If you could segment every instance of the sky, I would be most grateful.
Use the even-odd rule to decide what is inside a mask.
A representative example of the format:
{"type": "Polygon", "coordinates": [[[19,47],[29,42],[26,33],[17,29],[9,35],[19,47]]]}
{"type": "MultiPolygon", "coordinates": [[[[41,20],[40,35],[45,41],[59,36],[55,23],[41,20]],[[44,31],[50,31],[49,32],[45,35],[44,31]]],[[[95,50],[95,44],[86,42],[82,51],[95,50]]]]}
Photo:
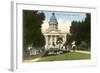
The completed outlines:
{"type": "Polygon", "coordinates": [[[72,12],[68,12],[54,11],[41,11],[45,13],[45,20],[43,21],[42,28],[42,32],[44,32],[48,29],[49,25],[48,23],[51,17],[53,12],[55,13],[55,16],[58,22],[58,29],[62,31],[63,32],[69,32],[69,31],[71,24],[72,21],[84,21],[85,17],[86,17],[86,13],[72,12]]]}

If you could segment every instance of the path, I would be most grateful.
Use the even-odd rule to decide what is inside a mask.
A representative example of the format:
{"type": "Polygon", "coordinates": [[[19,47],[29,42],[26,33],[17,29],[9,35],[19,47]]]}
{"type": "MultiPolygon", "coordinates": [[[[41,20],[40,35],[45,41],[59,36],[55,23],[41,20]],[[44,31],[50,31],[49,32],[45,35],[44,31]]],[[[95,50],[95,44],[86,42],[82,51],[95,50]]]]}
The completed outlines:
{"type": "Polygon", "coordinates": [[[86,51],[77,50],[74,52],[85,53],[86,54],[90,54],[92,52],[86,51]]]}
{"type": "Polygon", "coordinates": [[[40,58],[36,58],[32,60],[24,60],[24,62],[35,62],[40,60],[40,58]]]}

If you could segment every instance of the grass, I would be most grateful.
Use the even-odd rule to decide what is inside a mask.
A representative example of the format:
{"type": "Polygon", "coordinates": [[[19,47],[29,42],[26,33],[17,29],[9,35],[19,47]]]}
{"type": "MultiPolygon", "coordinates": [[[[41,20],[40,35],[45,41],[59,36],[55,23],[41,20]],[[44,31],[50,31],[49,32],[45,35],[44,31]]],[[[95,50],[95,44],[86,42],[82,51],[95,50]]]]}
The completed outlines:
{"type": "Polygon", "coordinates": [[[24,55],[23,60],[32,60],[38,57],[32,56],[25,56],[24,55]]]}
{"type": "MultiPolygon", "coordinates": [[[[71,52],[69,53],[65,53],[63,54],[50,56],[38,57],[38,59],[39,57],[38,62],[43,61],[57,61],[70,60],[77,60],[90,59],[90,54],[81,53],[75,52],[71,52]]],[[[37,58],[35,56],[35,58],[31,56],[32,57],[28,57],[24,59],[25,61],[25,59],[28,60],[33,60],[37,58]]]]}

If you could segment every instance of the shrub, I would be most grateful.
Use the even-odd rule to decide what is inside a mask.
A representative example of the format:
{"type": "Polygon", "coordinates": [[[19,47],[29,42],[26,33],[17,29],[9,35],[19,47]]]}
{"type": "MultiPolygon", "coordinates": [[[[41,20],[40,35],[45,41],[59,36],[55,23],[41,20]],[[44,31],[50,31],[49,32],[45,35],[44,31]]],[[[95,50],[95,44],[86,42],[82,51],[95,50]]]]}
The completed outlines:
{"type": "Polygon", "coordinates": [[[80,45],[79,45],[77,49],[80,50],[88,50],[88,44],[86,42],[82,41],[80,45]]]}

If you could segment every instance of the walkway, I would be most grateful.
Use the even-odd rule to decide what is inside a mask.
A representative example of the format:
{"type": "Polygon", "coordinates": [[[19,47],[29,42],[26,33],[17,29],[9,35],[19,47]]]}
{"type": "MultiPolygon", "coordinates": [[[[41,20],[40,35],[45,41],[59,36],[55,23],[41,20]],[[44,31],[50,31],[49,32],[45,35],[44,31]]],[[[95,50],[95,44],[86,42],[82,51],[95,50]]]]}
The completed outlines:
{"type": "Polygon", "coordinates": [[[24,62],[36,62],[40,60],[40,58],[36,58],[32,60],[24,60],[24,62]]]}
{"type": "Polygon", "coordinates": [[[91,54],[91,52],[90,51],[86,51],[76,50],[75,52],[83,53],[87,54],[91,54]]]}

